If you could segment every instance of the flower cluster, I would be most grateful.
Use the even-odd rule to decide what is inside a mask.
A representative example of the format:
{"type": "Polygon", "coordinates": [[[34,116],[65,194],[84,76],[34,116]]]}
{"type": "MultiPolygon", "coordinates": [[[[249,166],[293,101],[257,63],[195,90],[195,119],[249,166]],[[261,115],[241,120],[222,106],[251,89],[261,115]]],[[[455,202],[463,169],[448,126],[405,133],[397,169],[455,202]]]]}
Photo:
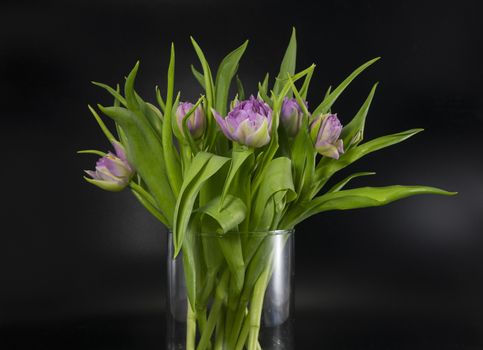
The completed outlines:
{"type": "Polygon", "coordinates": [[[135,65],[125,80],[123,91],[100,83],[115,99],[113,106],[98,105],[99,110],[115,123],[116,132],[114,136],[94,109],[89,108],[115,151],[106,153],[96,150],[80,151],[101,156],[93,170],[88,170],[86,180],[104,190],[119,191],[128,187],[143,206],[172,232],[173,251],[175,256],[182,252],[188,303],[187,348],[205,350],[212,347],[228,349],[259,350],[258,338],[261,310],[273,263],[272,249],[265,239],[250,240],[245,233],[290,230],[310,216],[331,210],[343,210],[384,205],[396,200],[419,194],[450,195],[454,193],[427,186],[398,186],[345,188],[353,178],[375,174],[371,172],[358,172],[341,179],[329,188],[327,184],[339,171],[372,152],[397,144],[420,132],[418,128],[385,136],[363,143],[366,116],[376,89],[376,83],[354,117],[344,127],[332,108],[340,95],[357,76],[379,59],[372,59],[359,67],[313,106],[306,102],[315,65],[296,72],[296,39],[294,30],[276,78],[270,81],[268,73],[252,96],[245,98],[245,89],[240,78],[236,77],[237,94],[230,99],[231,90],[247,42],[226,55],[214,75],[200,47],[193,38],[192,43],[201,64],[202,73],[192,66],[193,75],[203,89],[197,102],[179,102],[181,94],[175,97],[175,53],[172,45],[168,71],[165,97],[156,89],[157,105],[146,102],[134,88],[139,64],[135,65]],[[216,243],[188,238],[195,232],[215,233],[221,239],[216,243]],[[222,239],[227,233],[243,233],[243,239],[222,239]]]}
{"type": "MultiPolygon", "coordinates": [[[[272,125],[272,110],[262,99],[251,96],[249,100],[236,103],[234,107],[224,119],[217,111],[213,110],[213,113],[219,126],[226,137],[231,140],[243,145],[256,148],[264,146],[270,142],[270,136],[272,125]]],[[[331,158],[338,159],[340,154],[344,153],[343,140],[339,139],[342,130],[342,126],[336,114],[322,114],[315,117],[313,121],[310,125],[310,131],[315,148],[319,154],[331,158]]],[[[295,98],[290,98],[284,97],[280,115],[281,124],[289,137],[295,137],[299,131],[303,121],[304,115],[302,109],[295,98]]],[[[305,107],[309,106],[306,101],[305,107]]],[[[307,115],[304,117],[308,118],[311,116],[307,115]]]]}

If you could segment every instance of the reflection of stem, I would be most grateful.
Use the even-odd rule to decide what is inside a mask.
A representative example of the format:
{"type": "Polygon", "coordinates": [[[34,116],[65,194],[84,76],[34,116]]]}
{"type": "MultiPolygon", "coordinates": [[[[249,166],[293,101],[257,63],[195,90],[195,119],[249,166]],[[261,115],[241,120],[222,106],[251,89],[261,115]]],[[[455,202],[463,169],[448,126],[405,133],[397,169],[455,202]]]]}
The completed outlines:
{"type": "Polygon", "coordinates": [[[187,333],[186,346],[186,350],[194,350],[195,348],[196,332],[196,317],[190,304],[188,300],[187,311],[187,333]]]}

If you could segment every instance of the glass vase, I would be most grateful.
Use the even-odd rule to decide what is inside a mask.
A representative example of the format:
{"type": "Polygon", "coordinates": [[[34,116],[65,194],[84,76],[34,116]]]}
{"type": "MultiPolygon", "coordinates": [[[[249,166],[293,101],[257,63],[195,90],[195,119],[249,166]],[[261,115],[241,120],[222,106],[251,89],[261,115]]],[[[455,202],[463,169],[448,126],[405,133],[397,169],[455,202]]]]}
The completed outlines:
{"type": "Polygon", "coordinates": [[[167,350],[260,350],[277,350],[294,349],[293,340],[293,319],[294,297],[293,285],[294,269],[294,233],[289,229],[264,232],[232,232],[223,234],[211,233],[187,233],[180,253],[174,257],[172,232],[169,236],[168,261],[167,326],[167,350]]]}

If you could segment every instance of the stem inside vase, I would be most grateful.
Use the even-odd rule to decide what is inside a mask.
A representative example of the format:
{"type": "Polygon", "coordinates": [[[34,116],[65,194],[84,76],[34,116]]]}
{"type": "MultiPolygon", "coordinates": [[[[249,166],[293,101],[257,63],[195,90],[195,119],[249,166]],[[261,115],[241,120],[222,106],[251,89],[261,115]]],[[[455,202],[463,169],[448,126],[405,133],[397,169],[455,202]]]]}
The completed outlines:
{"type": "Polygon", "coordinates": [[[168,257],[168,272],[169,290],[168,297],[169,309],[168,326],[172,331],[168,333],[168,349],[205,350],[225,350],[292,349],[293,343],[292,331],[293,287],[293,231],[271,231],[267,232],[247,233],[207,234],[193,233],[192,244],[182,248],[182,255],[172,259],[172,255],[168,257]],[[173,310],[183,309],[179,304],[185,302],[185,319],[179,322],[180,314],[173,314],[173,310]],[[179,278],[179,273],[183,273],[184,281],[179,278]],[[180,332],[183,324],[186,332],[180,332]],[[238,264],[242,256],[243,265],[238,264]],[[230,257],[229,252],[235,252],[230,257]]]}

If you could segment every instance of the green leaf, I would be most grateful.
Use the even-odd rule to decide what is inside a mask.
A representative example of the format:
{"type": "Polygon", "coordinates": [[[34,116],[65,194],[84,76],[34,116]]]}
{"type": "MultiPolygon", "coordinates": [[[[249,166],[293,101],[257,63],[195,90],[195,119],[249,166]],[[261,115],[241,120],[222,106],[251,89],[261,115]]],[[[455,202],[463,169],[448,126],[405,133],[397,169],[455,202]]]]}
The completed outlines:
{"type": "Polygon", "coordinates": [[[139,65],[139,61],[137,61],[134,67],[129,74],[126,80],[124,88],[125,95],[127,106],[129,109],[134,111],[139,109],[139,108],[136,96],[134,90],[134,84],[136,76],[138,71],[139,65]]]}
{"type": "Polygon", "coordinates": [[[351,82],[362,72],[368,67],[381,58],[377,57],[365,63],[359,67],[352,73],[336,88],[325,98],[313,112],[313,117],[323,114],[327,113],[331,107],[340,95],[351,82]]]}
{"type": "MultiPolygon", "coordinates": [[[[288,78],[297,101],[303,112],[304,113],[300,129],[296,136],[291,149],[291,157],[294,169],[294,178],[295,188],[298,195],[297,201],[304,196],[306,191],[304,189],[310,186],[314,171],[316,152],[308,132],[309,128],[308,120],[310,115],[300,94],[294,84],[291,78],[288,78]]],[[[313,70],[308,73],[311,74],[313,70]]]]}
{"type": "Polygon", "coordinates": [[[113,119],[119,124],[126,135],[127,142],[126,147],[127,155],[130,162],[146,184],[149,191],[156,200],[157,205],[168,220],[168,228],[171,228],[171,221],[173,218],[175,198],[170,186],[167,176],[167,172],[163,158],[163,151],[161,143],[156,133],[150,124],[142,114],[138,112],[134,112],[121,107],[107,107],[99,106],[102,112],[113,119]]]}
{"type": "Polygon", "coordinates": [[[268,92],[269,78],[269,73],[267,72],[262,83],[262,87],[264,92],[266,93],[268,92]]]}
{"type": "MultiPolygon", "coordinates": [[[[121,127],[117,122],[115,122],[116,132],[120,142],[125,148],[127,144],[127,141],[126,136],[121,127]]],[[[114,107],[120,107],[121,104],[119,100],[115,98],[113,104],[114,107]]],[[[116,91],[119,95],[120,93],[120,86],[118,83],[116,86],[116,91]]]]}
{"type": "Polygon", "coordinates": [[[424,129],[411,129],[411,130],[384,136],[374,139],[351,149],[340,157],[338,160],[323,157],[317,166],[315,172],[315,179],[316,181],[313,188],[312,195],[313,196],[319,192],[322,187],[334,173],[346,167],[366,155],[384,148],[401,142],[409,138],[422,131],[424,129]]]}
{"type": "Polygon", "coordinates": [[[294,170],[294,185],[299,198],[304,196],[304,188],[310,188],[312,181],[314,170],[316,153],[311,139],[308,132],[308,116],[304,116],[301,127],[294,140],[292,147],[291,157],[294,170]]]}
{"type": "Polygon", "coordinates": [[[245,98],[245,93],[244,89],[243,84],[238,75],[236,77],[237,89],[238,93],[238,97],[240,100],[244,100],[245,98]]]}
{"type": "Polygon", "coordinates": [[[425,194],[450,195],[455,195],[455,192],[449,192],[438,188],[422,186],[404,186],[394,185],[396,186],[378,187],[366,187],[329,193],[319,197],[307,203],[300,203],[298,207],[289,213],[283,223],[283,228],[291,228],[309,217],[318,213],[333,210],[344,210],[385,205],[397,200],[416,195],[425,194]]]}
{"type": "Polygon", "coordinates": [[[195,156],[186,172],[179,196],[176,204],[174,216],[173,238],[173,242],[175,250],[175,256],[178,254],[182,246],[184,237],[191,215],[195,201],[202,186],[205,181],[215,174],[225,165],[229,158],[218,156],[210,153],[200,152],[195,156]]]}
{"type": "Polygon", "coordinates": [[[254,150],[251,148],[242,147],[234,146],[232,150],[232,159],[230,165],[229,171],[224,184],[221,197],[221,203],[222,205],[231,187],[233,180],[237,174],[240,168],[248,158],[248,157],[252,155],[254,150]]]}
{"type": "Polygon", "coordinates": [[[228,194],[223,204],[219,195],[204,206],[196,210],[211,217],[217,224],[216,233],[225,233],[235,229],[245,218],[247,208],[240,198],[228,194]]]}
{"type": "MultiPolygon", "coordinates": [[[[281,64],[280,71],[275,82],[273,90],[277,95],[281,92],[284,82],[285,84],[287,73],[289,73],[291,77],[295,73],[296,61],[296,53],[297,49],[296,36],[296,31],[293,27],[291,37],[287,48],[281,64]]],[[[292,94],[288,94],[289,96],[292,94]]]]}
{"type": "Polygon", "coordinates": [[[353,144],[357,145],[363,138],[366,117],[377,87],[379,83],[375,83],[366,100],[350,123],[344,126],[340,137],[343,141],[344,146],[347,152],[353,144]],[[356,136],[357,134],[357,140],[354,142],[352,142],[356,136]]]}
{"type": "MultiPolygon", "coordinates": [[[[298,91],[293,81],[289,75],[287,78],[291,86],[293,92],[297,101],[297,102],[302,110],[303,114],[304,112],[304,117],[306,117],[311,114],[310,113],[307,108],[305,104],[305,100],[303,99],[301,95],[298,91]]],[[[313,70],[314,69],[310,70],[308,74],[312,74],[313,70]]]]}
{"type": "Polygon", "coordinates": [[[103,88],[109,92],[114,98],[122,104],[122,105],[127,106],[126,100],[124,98],[119,92],[119,91],[114,90],[113,88],[108,85],[101,83],[93,81],[91,83],[99,87],[103,88]]]}
{"type": "Polygon", "coordinates": [[[374,172],[360,172],[351,175],[347,177],[332,187],[327,193],[330,193],[339,191],[348,183],[353,179],[359,177],[373,175],[377,174],[374,172]]]}
{"type": "MultiPolygon", "coordinates": [[[[291,88],[291,83],[288,81],[283,88],[281,93],[277,96],[274,95],[272,118],[271,140],[267,148],[263,152],[262,156],[256,160],[258,165],[253,183],[253,189],[254,193],[258,189],[265,174],[267,166],[274,156],[279,148],[278,129],[280,112],[283,101],[283,97],[291,88]]],[[[306,75],[316,67],[312,65],[291,77],[293,83],[306,75]]]]}
{"type": "Polygon", "coordinates": [[[248,44],[248,39],[239,47],[227,55],[222,61],[218,69],[216,78],[215,83],[215,108],[221,115],[225,115],[227,106],[228,96],[230,88],[231,82],[235,74],[240,60],[248,44]]]}
{"type": "MultiPolygon", "coordinates": [[[[211,217],[217,224],[214,232],[222,233],[226,233],[232,230],[236,230],[237,226],[245,219],[247,208],[241,199],[232,195],[228,195],[222,205],[220,196],[211,201],[204,207],[199,209],[199,211],[211,217]]],[[[239,234],[227,234],[217,238],[220,248],[235,279],[237,291],[240,291],[243,286],[245,267],[243,256],[242,247],[239,234]]]]}
{"type": "Polygon", "coordinates": [[[168,71],[167,94],[165,104],[165,112],[162,130],[162,143],[164,159],[166,164],[166,169],[170,185],[173,191],[175,198],[177,198],[180,190],[182,180],[181,171],[181,165],[178,152],[175,148],[173,143],[172,126],[173,104],[174,82],[175,58],[175,53],[174,46],[172,43],[168,71]]]}
{"type": "Polygon", "coordinates": [[[288,201],[295,199],[296,194],[295,194],[292,176],[292,169],[291,160],[286,157],[280,157],[272,160],[267,167],[268,168],[256,195],[252,209],[250,226],[251,225],[254,231],[263,231],[269,229],[271,225],[271,220],[266,216],[267,212],[270,214],[270,210],[266,210],[267,205],[269,205],[269,202],[276,193],[282,191],[288,195],[288,201]]]}
{"type": "Polygon", "coordinates": [[[266,93],[264,90],[264,88],[261,83],[258,83],[258,94],[261,99],[270,106],[273,106],[273,104],[270,98],[266,93]]]}
{"type": "Polygon", "coordinates": [[[158,86],[156,86],[155,89],[156,95],[156,99],[163,113],[165,113],[165,103],[161,95],[161,92],[158,86]]]}
{"type": "Polygon", "coordinates": [[[217,128],[216,124],[211,116],[212,113],[211,108],[214,107],[215,92],[215,88],[211,71],[210,67],[207,61],[203,52],[197,42],[191,36],[191,41],[197,55],[199,59],[203,69],[203,73],[205,89],[205,93],[207,104],[205,109],[206,113],[207,123],[206,144],[211,148],[216,138],[217,128]]]}
{"type": "Polygon", "coordinates": [[[97,155],[102,157],[106,156],[106,153],[98,150],[81,150],[76,152],[79,154],[92,154],[97,155]]]}
{"type": "Polygon", "coordinates": [[[203,89],[207,89],[205,87],[205,82],[203,74],[196,70],[197,69],[193,66],[195,65],[191,65],[191,69],[192,73],[196,79],[203,89]]]}
{"type": "Polygon", "coordinates": [[[310,71],[309,71],[305,78],[304,82],[301,89],[300,90],[300,94],[303,100],[306,100],[307,98],[308,90],[313,73],[313,70],[312,70],[310,71]]]}
{"type": "Polygon", "coordinates": [[[191,222],[186,228],[185,236],[182,245],[182,253],[184,276],[187,294],[191,306],[194,310],[196,306],[196,296],[200,285],[203,280],[202,272],[203,268],[202,259],[202,246],[200,236],[195,231],[194,226],[191,222]]]}
{"type": "Polygon", "coordinates": [[[244,285],[240,299],[241,302],[245,301],[251,295],[255,283],[261,274],[272,262],[275,249],[274,244],[281,241],[275,235],[267,234],[260,234],[259,236],[253,235],[250,239],[249,246],[246,254],[249,259],[244,261],[247,266],[244,285]]]}
{"type": "MultiPolygon", "coordinates": [[[[287,96],[287,95],[292,88],[292,86],[291,82],[286,79],[285,78],[285,82],[281,91],[279,94],[276,94],[272,91],[275,97],[275,102],[273,102],[281,105],[285,96],[287,96]]],[[[315,64],[312,64],[312,65],[305,69],[289,77],[292,79],[292,83],[294,83],[308,74],[316,68],[315,64]]]]}
{"type": "Polygon", "coordinates": [[[145,208],[156,218],[160,221],[167,227],[169,226],[169,221],[157,206],[155,199],[145,190],[137,184],[133,182],[130,183],[131,189],[134,195],[145,208]]]}
{"type": "Polygon", "coordinates": [[[192,36],[191,38],[192,44],[199,59],[203,69],[203,73],[206,95],[207,99],[210,103],[209,108],[214,106],[213,102],[214,98],[214,84],[213,79],[209,65],[202,50],[198,44],[192,36]]]}
{"type": "Polygon", "coordinates": [[[88,106],[88,107],[90,111],[96,120],[101,129],[106,137],[111,143],[112,141],[113,140],[117,140],[109,130],[105,124],[102,119],[94,109],[89,105],[88,106]]]}
{"type": "Polygon", "coordinates": [[[138,97],[137,99],[139,111],[144,115],[146,119],[151,125],[156,132],[161,141],[162,135],[162,119],[161,112],[153,105],[147,102],[144,102],[142,98],[138,97]]]}

